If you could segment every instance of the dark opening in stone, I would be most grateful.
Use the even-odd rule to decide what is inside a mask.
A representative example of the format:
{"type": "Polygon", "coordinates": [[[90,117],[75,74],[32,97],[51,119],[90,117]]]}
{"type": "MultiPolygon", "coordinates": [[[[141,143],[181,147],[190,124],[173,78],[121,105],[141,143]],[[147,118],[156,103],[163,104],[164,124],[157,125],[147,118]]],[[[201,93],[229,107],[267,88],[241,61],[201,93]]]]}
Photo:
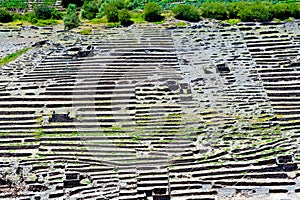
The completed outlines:
{"type": "Polygon", "coordinates": [[[230,70],[226,65],[225,63],[219,63],[221,64],[217,64],[216,66],[219,73],[229,73],[230,71],[230,70]]]}
{"type": "Polygon", "coordinates": [[[75,121],[75,119],[70,117],[69,115],[70,115],[69,111],[67,114],[56,114],[54,110],[51,117],[49,120],[49,122],[71,122],[75,121]]]}

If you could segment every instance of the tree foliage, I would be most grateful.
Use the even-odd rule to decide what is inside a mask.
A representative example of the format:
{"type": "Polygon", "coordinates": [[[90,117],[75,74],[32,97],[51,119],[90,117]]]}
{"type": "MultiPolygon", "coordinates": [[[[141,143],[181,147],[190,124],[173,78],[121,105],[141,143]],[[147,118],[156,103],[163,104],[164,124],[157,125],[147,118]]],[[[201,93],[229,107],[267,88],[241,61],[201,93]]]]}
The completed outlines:
{"type": "Polygon", "coordinates": [[[77,13],[77,6],[74,4],[69,4],[68,8],[66,10],[66,15],[64,17],[64,24],[65,30],[69,30],[73,28],[78,27],[80,25],[80,21],[78,16],[77,13]]]}
{"type": "Polygon", "coordinates": [[[108,22],[118,22],[118,8],[116,3],[114,2],[110,2],[112,3],[108,3],[105,7],[104,10],[104,14],[106,15],[108,22]]]}
{"type": "Polygon", "coordinates": [[[99,10],[99,8],[98,4],[94,1],[86,0],[88,1],[85,1],[81,10],[81,14],[82,18],[88,19],[90,20],[96,17],[97,14],[99,10]]]}
{"type": "Polygon", "coordinates": [[[273,18],[272,17],[271,11],[272,7],[271,3],[263,2],[256,2],[252,3],[248,4],[249,5],[240,9],[242,10],[239,10],[238,17],[243,21],[268,21],[273,18]]]}
{"type": "Polygon", "coordinates": [[[132,23],[131,19],[130,21],[131,16],[128,10],[127,9],[123,9],[119,11],[118,16],[119,20],[121,24],[121,25],[126,26],[131,25],[132,23]]]}
{"type": "Polygon", "coordinates": [[[44,5],[40,5],[42,6],[38,6],[34,8],[35,15],[37,19],[41,19],[43,20],[50,19],[52,17],[51,10],[48,6],[44,5]]]}
{"type": "Polygon", "coordinates": [[[226,5],[224,3],[218,2],[207,2],[203,4],[201,8],[202,16],[205,18],[211,18],[221,20],[227,19],[227,12],[226,5]]]}
{"type": "Polygon", "coordinates": [[[195,22],[200,20],[200,14],[197,8],[191,5],[180,4],[175,7],[174,6],[173,13],[174,13],[176,18],[178,19],[190,21],[195,22]]]}
{"type": "Polygon", "coordinates": [[[146,4],[144,10],[144,16],[146,21],[151,22],[161,21],[162,19],[162,15],[161,17],[162,8],[156,3],[154,2],[150,2],[146,4]]]}
{"type": "Polygon", "coordinates": [[[0,22],[4,23],[11,22],[13,20],[12,16],[6,9],[2,8],[0,8],[0,22]]]}

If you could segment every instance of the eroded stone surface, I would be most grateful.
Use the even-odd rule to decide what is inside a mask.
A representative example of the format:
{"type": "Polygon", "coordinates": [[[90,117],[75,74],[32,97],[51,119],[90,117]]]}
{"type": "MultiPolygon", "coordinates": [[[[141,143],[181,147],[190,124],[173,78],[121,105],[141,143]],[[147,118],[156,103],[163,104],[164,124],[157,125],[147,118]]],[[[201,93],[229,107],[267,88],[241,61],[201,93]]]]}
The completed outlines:
{"type": "Polygon", "coordinates": [[[247,23],[232,27],[222,26],[212,23],[204,23],[191,28],[167,30],[153,26],[135,26],[128,28],[94,30],[92,35],[81,36],[75,33],[64,33],[46,30],[54,33],[50,38],[45,34],[37,41],[47,41],[35,46],[14,62],[7,64],[0,69],[0,133],[0,198],[34,199],[39,196],[43,199],[73,198],[94,199],[143,199],[147,198],[196,199],[282,198],[298,199],[299,194],[298,111],[299,24],[269,24],[247,23]],[[78,56],[79,52],[89,46],[94,48],[83,56],[78,56]]]}

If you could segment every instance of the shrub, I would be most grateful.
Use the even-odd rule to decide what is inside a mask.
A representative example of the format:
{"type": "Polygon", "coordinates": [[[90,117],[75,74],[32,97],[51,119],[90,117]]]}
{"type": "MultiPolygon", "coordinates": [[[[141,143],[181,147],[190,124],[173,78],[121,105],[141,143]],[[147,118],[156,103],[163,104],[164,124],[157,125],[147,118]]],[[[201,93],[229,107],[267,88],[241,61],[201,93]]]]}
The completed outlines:
{"type": "Polygon", "coordinates": [[[128,26],[132,24],[132,21],[130,20],[131,16],[128,10],[127,9],[123,9],[119,11],[118,16],[119,20],[121,24],[121,25],[125,26],[128,26]]]}
{"type": "Polygon", "coordinates": [[[108,22],[118,22],[118,9],[116,4],[114,3],[116,2],[110,2],[112,3],[108,3],[105,7],[104,10],[104,14],[106,15],[108,22]]]}
{"type": "Polygon", "coordinates": [[[19,13],[16,13],[16,12],[12,14],[12,19],[13,21],[22,20],[23,19],[23,15],[19,13]]]}
{"type": "Polygon", "coordinates": [[[37,21],[36,16],[34,12],[28,12],[24,14],[22,19],[25,21],[27,21],[31,23],[36,23],[37,21]]]}
{"type": "Polygon", "coordinates": [[[146,21],[153,22],[160,21],[162,20],[162,16],[161,15],[162,9],[157,3],[153,2],[150,2],[146,4],[144,10],[144,16],[146,21]]]}
{"type": "Polygon", "coordinates": [[[0,22],[4,23],[11,22],[13,20],[12,17],[12,16],[6,9],[0,8],[0,22]]]}
{"type": "Polygon", "coordinates": [[[142,13],[138,12],[136,12],[132,14],[131,18],[134,23],[140,23],[144,22],[144,18],[142,13]]]}
{"type": "Polygon", "coordinates": [[[118,10],[124,9],[125,8],[125,4],[123,0],[114,0],[110,3],[113,3],[115,7],[117,7],[118,10]]]}
{"type": "Polygon", "coordinates": [[[221,20],[227,19],[228,18],[227,16],[226,5],[224,3],[218,2],[207,2],[203,4],[201,8],[202,14],[203,17],[207,18],[211,18],[221,20]]]}
{"type": "Polygon", "coordinates": [[[290,5],[290,10],[291,16],[289,16],[297,19],[299,19],[300,17],[300,4],[296,3],[290,5]]]}
{"type": "Polygon", "coordinates": [[[285,3],[277,3],[279,4],[274,4],[271,11],[274,18],[280,19],[282,20],[286,19],[291,16],[290,8],[289,4],[285,3]]]}
{"type": "Polygon", "coordinates": [[[247,7],[249,6],[249,2],[245,2],[244,1],[240,2],[233,2],[228,4],[226,8],[227,10],[227,15],[229,19],[235,19],[239,18],[238,15],[238,14],[242,8],[247,7]]]}
{"type": "Polygon", "coordinates": [[[242,21],[269,21],[272,17],[272,15],[270,11],[271,5],[271,3],[265,2],[253,2],[255,3],[251,3],[246,7],[241,8],[238,14],[238,16],[241,20],[242,21]]]}
{"type": "Polygon", "coordinates": [[[99,7],[98,6],[96,3],[97,2],[91,1],[85,1],[83,6],[81,10],[81,15],[82,17],[90,20],[96,17],[96,15],[98,12],[99,7]]]}
{"type": "Polygon", "coordinates": [[[69,4],[68,8],[66,10],[66,15],[64,17],[64,24],[65,30],[69,30],[73,28],[78,27],[80,25],[80,21],[78,16],[77,13],[77,8],[75,4],[69,4]]]}
{"type": "Polygon", "coordinates": [[[174,13],[176,18],[178,19],[182,19],[183,20],[195,22],[200,20],[200,14],[198,10],[198,9],[193,6],[184,4],[179,4],[173,9],[173,13],[174,13]]]}
{"type": "Polygon", "coordinates": [[[39,6],[38,6],[34,8],[34,12],[37,19],[41,19],[43,20],[50,19],[52,15],[51,13],[51,9],[47,6],[43,5],[39,6]]]}
{"type": "Polygon", "coordinates": [[[51,9],[51,19],[54,19],[59,20],[63,19],[63,13],[58,11],[55,9],[51,9]]]}

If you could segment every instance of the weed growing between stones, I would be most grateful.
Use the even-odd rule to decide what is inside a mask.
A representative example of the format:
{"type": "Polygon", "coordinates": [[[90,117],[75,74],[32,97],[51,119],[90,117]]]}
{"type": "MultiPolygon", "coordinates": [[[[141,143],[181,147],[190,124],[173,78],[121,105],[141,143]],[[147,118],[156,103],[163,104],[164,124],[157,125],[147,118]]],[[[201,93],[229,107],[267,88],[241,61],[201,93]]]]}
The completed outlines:
{"type": "Polygon", "coordinates": [[[5,64],[14,60],[24,53],[28,51],[30,48],[25,48],[23,49],[18,51],[14,53],[10,54],[6,56],[0,60],[0,66],[5,64]]]}

